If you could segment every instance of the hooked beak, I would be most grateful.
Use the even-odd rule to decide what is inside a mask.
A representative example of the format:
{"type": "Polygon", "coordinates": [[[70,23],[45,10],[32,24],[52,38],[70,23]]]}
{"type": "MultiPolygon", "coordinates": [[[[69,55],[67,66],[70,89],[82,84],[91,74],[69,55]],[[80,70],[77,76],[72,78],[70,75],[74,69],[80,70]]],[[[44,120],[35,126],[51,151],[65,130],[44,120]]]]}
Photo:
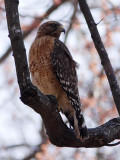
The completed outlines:
{"type": "Polygon", "coordinates": [[[65,29],[64,28],[60,31],[63,32],[64,32],[65,35],[65,29]]]}
{"type": "Polygon", "coordinates": [[[65,35],[65,28],[64,30],[63,25],[61,25],[61,32],[64,32],[65,35]]]}

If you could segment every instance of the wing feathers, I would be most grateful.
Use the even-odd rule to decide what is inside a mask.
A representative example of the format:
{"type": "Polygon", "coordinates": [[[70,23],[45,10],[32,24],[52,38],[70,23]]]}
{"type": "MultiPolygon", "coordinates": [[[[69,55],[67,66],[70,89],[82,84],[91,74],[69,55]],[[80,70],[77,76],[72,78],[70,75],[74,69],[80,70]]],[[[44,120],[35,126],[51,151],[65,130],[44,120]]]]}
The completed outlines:
{"type": "Polygon", "coordinates": [[[53,52],[51,53],[51,57],[52,61],[53,69],[59,82],[61,86],[65,91],[68,97],[69,98],[74,109],[77,110],[80,108],[80,101],[78,91],[78,86],[77,88],[78,82],[76,71],[77,64],[73,59],[69,51],[65,45],[60,40],[56,39],[54,41],[54,44],[55,42],[53,52]]]}

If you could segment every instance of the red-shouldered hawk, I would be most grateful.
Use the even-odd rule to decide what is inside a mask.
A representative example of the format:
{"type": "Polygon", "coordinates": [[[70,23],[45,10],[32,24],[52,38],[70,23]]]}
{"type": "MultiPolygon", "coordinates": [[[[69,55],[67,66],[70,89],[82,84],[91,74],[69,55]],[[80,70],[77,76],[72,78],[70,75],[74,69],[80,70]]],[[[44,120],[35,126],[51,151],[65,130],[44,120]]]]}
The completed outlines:
{"type": "Polygon", "coordinates": [[[57,22],[53,21],[49,21],[41,25],[38,30],[37,35],[34,41],[31,46],[29,56],[29,66],[31,74],[33,84],[38,87],[38,88],[43,94],[48,95],[52,95],[56,96],[58,103],[58,104],[61,109],[61,110],[66,116],[70,123],[73,127],[75,130],[76,136],[82,140],[86,139],[88,136],[87,130],[84,119],[81,109],[81,105],[78,90],[78,81],[76,73],[76,63],[73,59],[69,51],[63,42],[62,43],[59,39],[61,32],[65,32],[63,25],[57,22]]]}

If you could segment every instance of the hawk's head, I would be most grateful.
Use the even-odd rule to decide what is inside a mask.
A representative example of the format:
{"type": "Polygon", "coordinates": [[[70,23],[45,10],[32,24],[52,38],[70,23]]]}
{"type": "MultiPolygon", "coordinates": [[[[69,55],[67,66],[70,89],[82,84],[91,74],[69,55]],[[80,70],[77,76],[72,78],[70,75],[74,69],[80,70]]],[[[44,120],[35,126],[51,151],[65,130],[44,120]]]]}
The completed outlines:
{"type": "Polygon", "coordinates": [[[64,30],[63,25],[55,21],[49,21],[45,23],[40,26],[38,30],[37,36],[39,37],[47,35],[55,37],[55,38],[59,38],[59,37],[62,31],[63,32],[65,33],[65,28],[64,30]]]}

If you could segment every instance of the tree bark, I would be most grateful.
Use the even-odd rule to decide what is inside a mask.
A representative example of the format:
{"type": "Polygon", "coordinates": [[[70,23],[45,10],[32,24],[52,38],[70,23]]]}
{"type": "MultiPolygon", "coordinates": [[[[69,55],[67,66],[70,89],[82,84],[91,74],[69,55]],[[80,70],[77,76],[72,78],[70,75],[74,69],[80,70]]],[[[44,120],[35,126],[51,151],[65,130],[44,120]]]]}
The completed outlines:
{"type": "Polygon", "coordinates": [[[102,64],[106,74],[111,90],[113,97],[117,110],[120,116],[120,89],[114,72],[110,61],[107,53],[105,48],[103,44],[97,28],[97,25],[94,20],[87,3],[86,0],[78,0],[80,7],[81,10],[84,16],[86,21],[91,34],[91,36],[93,40],[94,44],[96,48],[96,50],[97,50],[101,60],[101,64],[102,64]]]}
{"type": "Polygon", "coordinates": [[[24,45],[19,20],[18,7],[19,1],[17,0],[5,0],[5,4],[7,20],[9,32],[9,36],[10,38],[13,51],[13,54],[15,62],[17,77],[21,95],[21,99],[23,103],[27,105],[33,109],[39,114],[40,114],[44,122],[47,134],[48,135],[51,142],[52,143],[57,146],[64,147],[84,147],[88,148],[95,147],[100,147],[105,145],[111,142],[116,139],[120,139],[120,118],[117,118],[113,119],[101,126],[93,129],[88,129],[89,137],[88,139],[83,142],[76,138],[74,130],[68,128],[64,122],[63,121],[57,109],[57,102],[55,97],[51,95],[47,96],[44,95],[31,83],[30,78],[26,55],[26,51],[24,45]]]}

